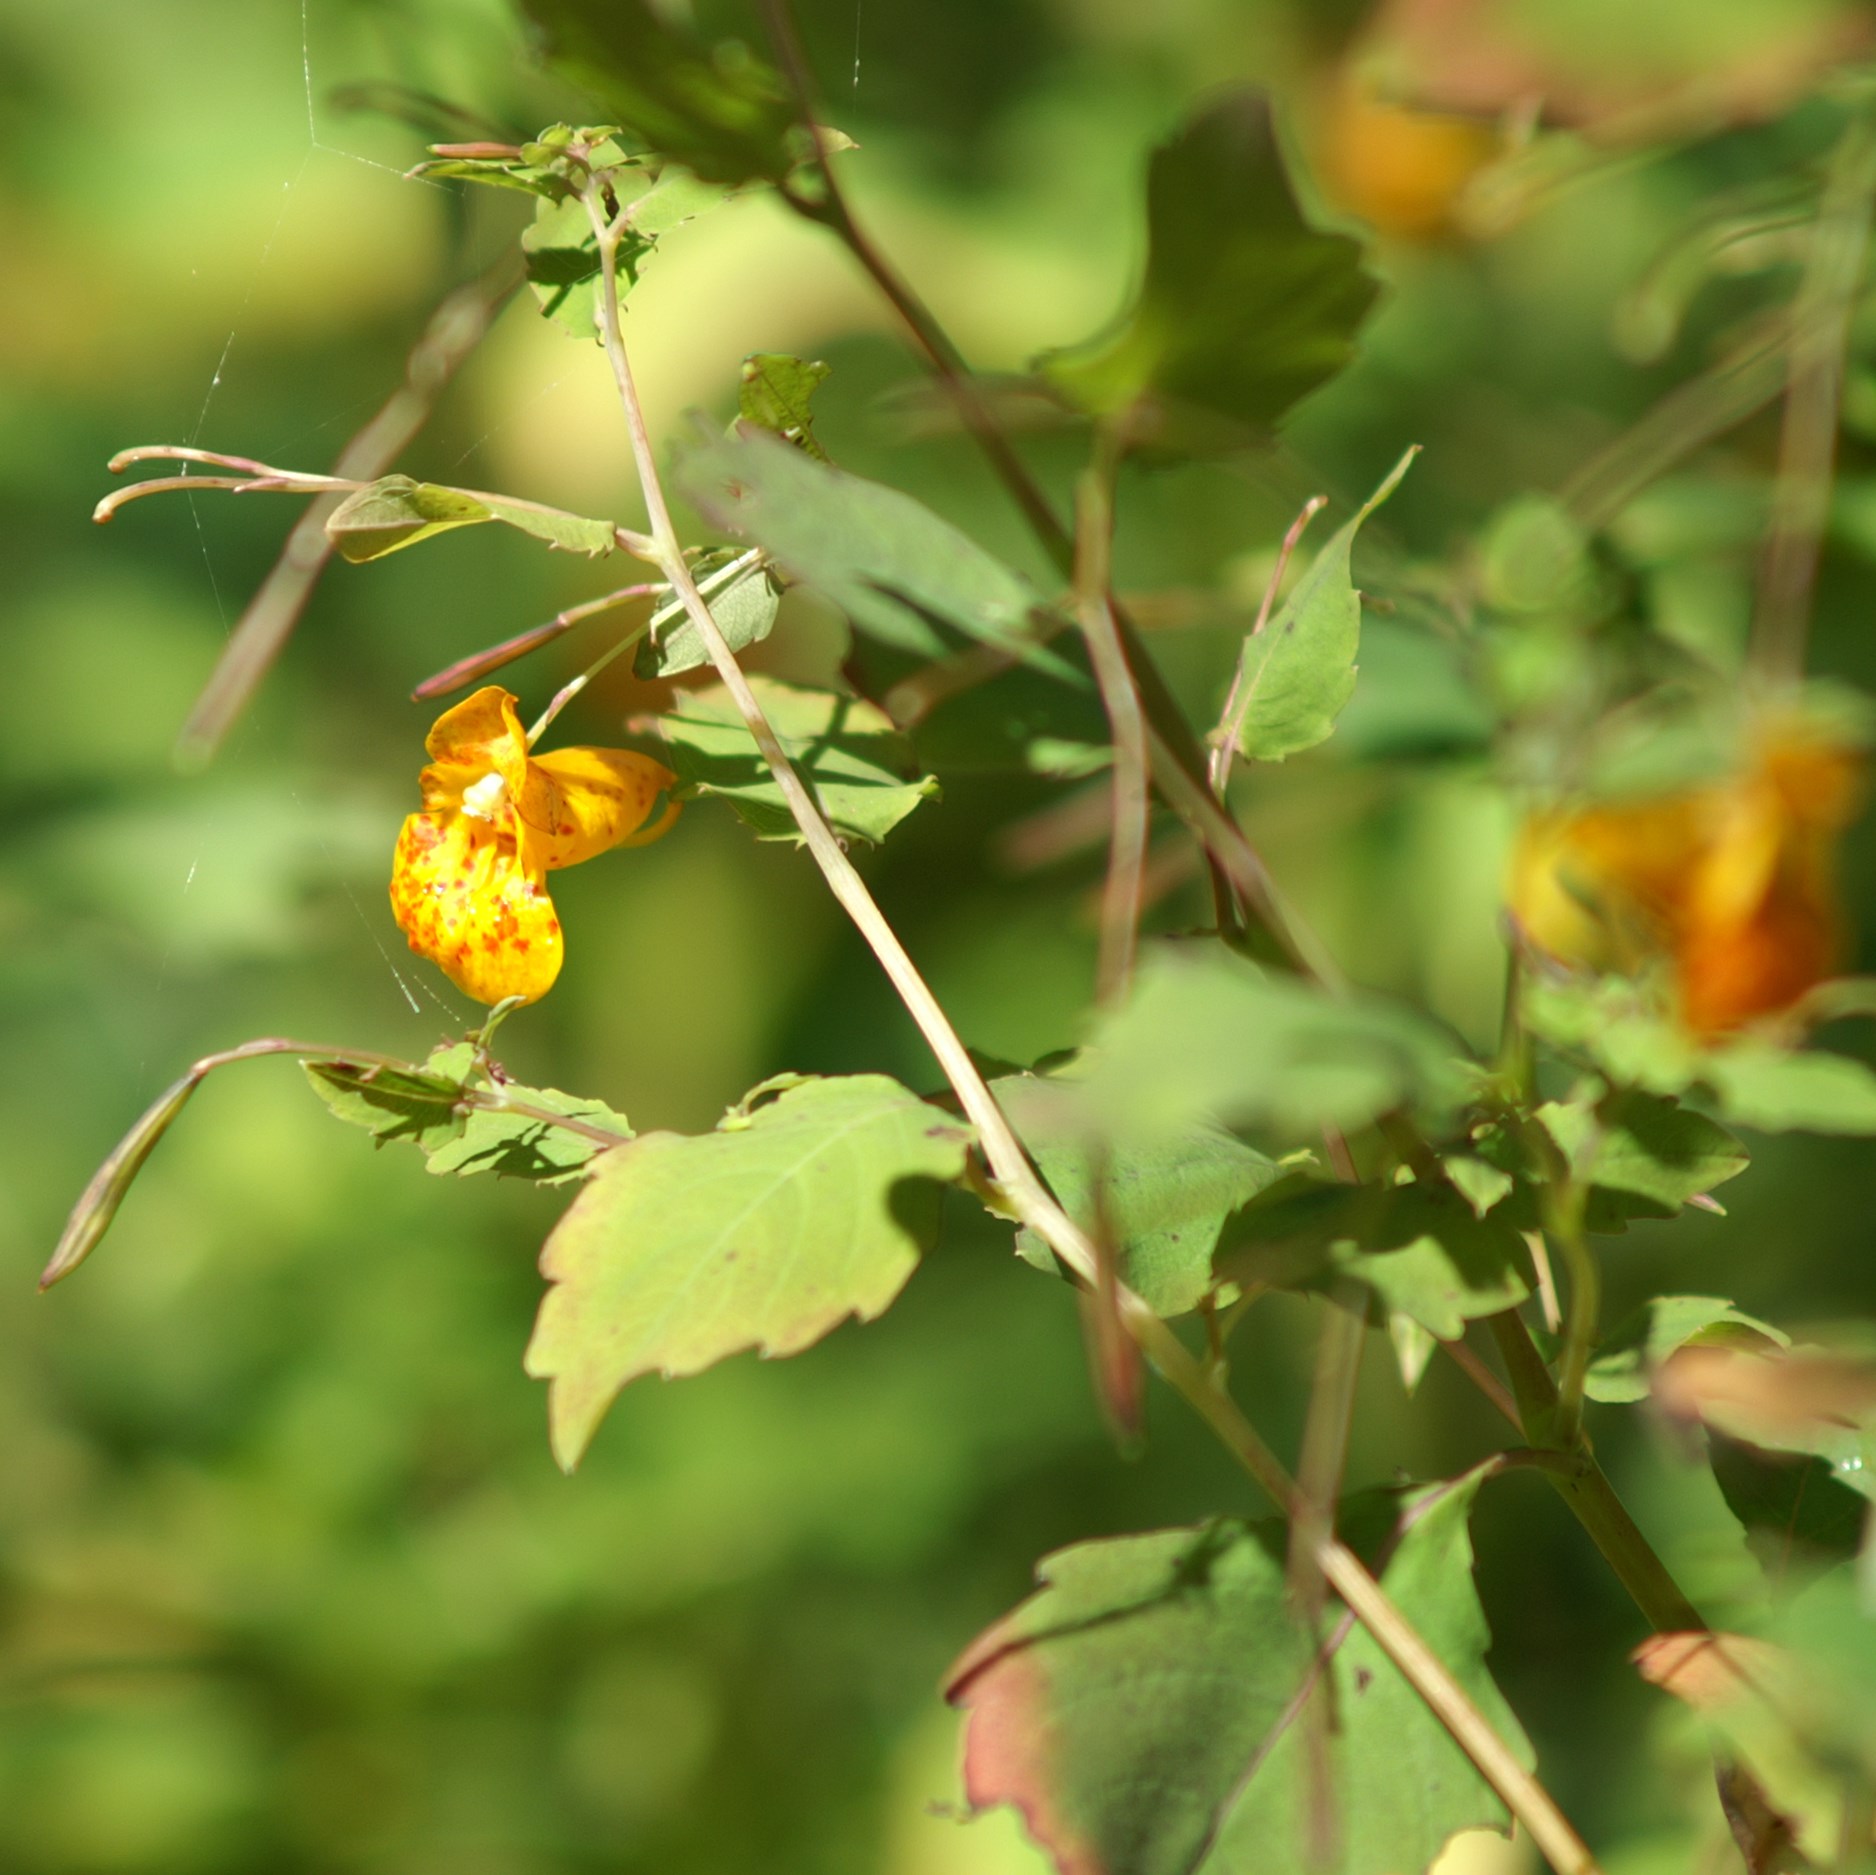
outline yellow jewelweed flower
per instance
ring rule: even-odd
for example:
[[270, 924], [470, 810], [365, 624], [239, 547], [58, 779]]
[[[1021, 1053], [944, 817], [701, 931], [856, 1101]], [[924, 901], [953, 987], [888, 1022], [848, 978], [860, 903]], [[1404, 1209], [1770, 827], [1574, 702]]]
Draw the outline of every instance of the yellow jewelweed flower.
[[1527, 820], [1514, 855], [1508, 900], [1522, 934], [1535, 948], [1565, 963], [1632, 975], [1658, 959], [1667, 965], [1681, 1020], [1697, 1034], [1716, 1034], [1791, 1005], [1840, 966], [1844, 930], [1836, 883], [1836, 847], [1861, 805], [1864, 753], [1801, 719], [1783, 718], [1762, 725], [1739, 772], [1722, 781], [1635, 801], [1542, 812]]
[[413, 951], [434, 961], [464, 993], [490, 1006], [514, 995], [531, 1002], [545, 994], [559, 974], [564, 950], [560, 925], [545, 883], [547, 871], [580, 863], [614, 847], [647, 844], [669, 830], [680, 810], [674, 801], [649, 828], [645, 823], [658, 794], [675, 785], [675, 775], [649, 756], [626, 750], [572, 747], [533, 757], [516, 713], [513, 694], [488, 685], [438, 718], [426, 741], [432, 761], [421, 773], [422, 810], [407, 817], [396, 846], [390, 889], [393, 912]]

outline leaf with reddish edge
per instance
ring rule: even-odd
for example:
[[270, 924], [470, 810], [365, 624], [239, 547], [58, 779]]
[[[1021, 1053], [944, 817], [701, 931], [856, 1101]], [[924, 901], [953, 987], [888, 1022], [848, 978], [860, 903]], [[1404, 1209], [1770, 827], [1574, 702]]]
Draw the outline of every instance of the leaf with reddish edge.
[[[1042, 1590], [974, 1643], [954, 1669], [947, 1696], [966, 1711], [964, 1783], [973, 1806], [1015, 1805], [1062, 1875], [1300, 1875], [1312, 1865], [1298, 1718], [1311, 1683], [1315, 1645], [1290, 1612], [1281, 1529], [1226, 1522], [1080, 1545], [1042, 1563]], [[1340, 1875], [1391, 1875], [1425, 1866], [1458, 1829], [1505, 1824], [1502, 1808], [1468, 1760], [1364, 1631], [1331, 1627]], [[1466, 1517], [1485, 1468], [1405, 1498], [1400, 1536], [1383, 1580], [1390, 1594], [1504, 1734], [1528, 1747], [1482, 1665], [1489, 1636], [1472, 1584]]]

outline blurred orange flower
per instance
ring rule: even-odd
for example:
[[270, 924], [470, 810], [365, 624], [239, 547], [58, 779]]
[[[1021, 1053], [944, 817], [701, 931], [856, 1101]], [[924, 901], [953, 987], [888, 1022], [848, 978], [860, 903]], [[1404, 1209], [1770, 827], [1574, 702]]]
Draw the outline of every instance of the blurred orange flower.
[[1456, 207], [1471, 177], [1503, 152], [1504, 140], [1496, 124], [1482, 119], [1390, 101], [1358, 77], [1338, 74], [1328, 88], [1320, 110], [1316, 140], [1318, 169], [1324, 188], [1335, 202], [1383, 233], [1425, 242], [1456, 232]]
[[644, 825], [658, 794], [676, 784], [672, 773], [650, 757], [632, 751], [574, 747], [532, 757], [509, 691], [488, 685], [438, 718], [426, 741], [433, 762], [421, 774], [423, 809], [407, 817], [396, 846], [390, 889], [392, 908], [412, 950], [434, 961], [464, 993], [488, 1005], [516, 995], [532, 1003], [550, 989], [562, 965], [561, 926], [545, 885], [546, 871], [579, 863], [614, 847], [645, 844], [667, 832], [680, 810], [674, 801], [650, 827]]
[[1747, 761], [1731, 779], [1635, 801], [1538, 812], [1527, 820], [1514, 853], [1508, 899], [1521, 934], [1532, 946], [1565, 964], [1632, 975], [1657, 962], [1666, 964], [1682, 1022], [1693, 1032], [1712, 1035], [1786, 1008], [1839, 967], [1844, 935], [1837, 885], [1836, 846], [1861, 806], [1865, 760], [1862, 751], [1810, 723], [1789, 716], [1764, 723], [1752, 739]]

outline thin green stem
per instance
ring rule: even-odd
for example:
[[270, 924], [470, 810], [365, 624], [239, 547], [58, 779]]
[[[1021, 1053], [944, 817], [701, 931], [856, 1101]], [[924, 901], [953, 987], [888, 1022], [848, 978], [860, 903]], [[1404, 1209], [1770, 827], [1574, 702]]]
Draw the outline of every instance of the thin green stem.
[[[1701, 1629], [1707, 1625], [1633, 1521], [1593, 1457], [1580, 1446], [1574, 1451], [1561, 1453], [1572, 1469], [1546, 1468], [1547, 1475], [1652, 1627], [1663, 1633]], [[1557, 1389], [1520, 1316], [1513, 1310], [1489, 1318], [1515, 1397], [1527, 1440], [1535, 1450], [1559, 1451], [1556, 1435]]]

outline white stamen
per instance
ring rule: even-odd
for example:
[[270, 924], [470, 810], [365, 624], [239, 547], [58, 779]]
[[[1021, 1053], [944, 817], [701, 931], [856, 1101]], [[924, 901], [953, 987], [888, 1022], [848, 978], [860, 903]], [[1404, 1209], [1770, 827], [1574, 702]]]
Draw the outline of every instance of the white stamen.
[[491, 772], [463, 790], [462, 811], [469, 817], [484, 821], [493, 821], [499, 813], [506, 797], [506, 782], [499, 773]]

